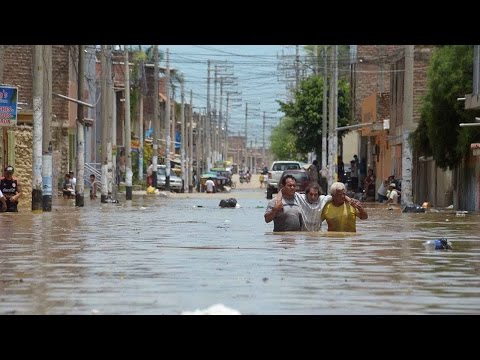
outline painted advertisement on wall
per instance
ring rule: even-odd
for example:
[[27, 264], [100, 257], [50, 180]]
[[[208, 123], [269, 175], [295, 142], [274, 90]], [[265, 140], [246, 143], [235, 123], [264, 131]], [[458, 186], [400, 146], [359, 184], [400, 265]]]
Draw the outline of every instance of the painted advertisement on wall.
[[0, 126], [16, 126], [17, 122], [17, 109], [18, 89], [15, 87], [0, 85]]

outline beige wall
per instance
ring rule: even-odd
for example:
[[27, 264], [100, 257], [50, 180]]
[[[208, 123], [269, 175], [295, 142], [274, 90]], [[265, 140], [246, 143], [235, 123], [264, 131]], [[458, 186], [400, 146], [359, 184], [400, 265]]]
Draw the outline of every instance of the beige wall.
[[344, 164], [349, 164], [350, 160], [352, 160], [353, 159], [353, 155], [358, 155], [358, 139], [359, 135], [357, 130], [351, 130], [343, 139], [343, 160]]

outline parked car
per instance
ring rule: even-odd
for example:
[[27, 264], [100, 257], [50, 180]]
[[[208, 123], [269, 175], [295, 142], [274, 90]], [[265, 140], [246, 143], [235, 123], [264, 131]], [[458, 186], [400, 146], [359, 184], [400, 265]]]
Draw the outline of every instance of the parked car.
[[283, 179], [288, 175], [292, 175], [295, 177], [296, 181], [296, 191], [299, 192], [304, 193], [307, 187], [310, 182], [310, 178], [308, 172], [304, 169], [296, 169], [292, 170], [286, 170], [282, 173], [279, 184], [281, 189], [281, 184]]
[[[167, 189], [166, 188], [166, 166], [164, 165], [158, 165], [157, 168], [157, 188], [163, 190]], [[182, 179], [175, 174], [175, 172], [171, 171], [170, 174], [170, 182], [169, 180], [170, 190], [177, 192], [181, 192], [183, 189], [183, 183]]]
[[267, 195], [267, 199], [272, 199], [272, 194], [277, 193], [282, 173], [286, 170], [294, 170], [302, 168], [302, 163], [297, 161], [273, 161], [271, 168], [268, 172], [268, 176], [266, 180]]

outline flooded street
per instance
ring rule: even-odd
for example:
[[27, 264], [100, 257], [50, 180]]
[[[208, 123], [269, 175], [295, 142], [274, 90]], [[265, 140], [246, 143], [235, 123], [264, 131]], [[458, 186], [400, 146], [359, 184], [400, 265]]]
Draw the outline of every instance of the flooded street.
[[[398, 209], [389, 211], [382, 204], [365, 204], [369, 220], [357, 220], [357, 234], [297, 233], [272, 234], [273, 223], [265, 224], [263, 216], [267, 202], [261, 189], [237, 189], [229, 194], [174, 194], [170, 197], [154, 196], [134, 196], [133, 201], [126, 203], [124, 194], [119, 196], [120, 204], [101, 204], [99, 199], [93, 203], [86, 197], [84, 208], [75, 208], [73, 200], [55, 199], [52, 213], [32, 214], [29, 208], [22, 208], [18, 214], [0, 214], [0, 314], [179, 314], [221, 303], [244, 314], [443, 314], [480, 313], [480, 214], [474, 214], [458, 217], [452, 210], [422, 214], [404, 214]], [[426, 240], [447, 237], [453, 244], [453, 251], [427, 251], [422, 244]], [[218, 205], [221, 198], [235, 197], [241, 207], [236, 209], [222, 209]]]

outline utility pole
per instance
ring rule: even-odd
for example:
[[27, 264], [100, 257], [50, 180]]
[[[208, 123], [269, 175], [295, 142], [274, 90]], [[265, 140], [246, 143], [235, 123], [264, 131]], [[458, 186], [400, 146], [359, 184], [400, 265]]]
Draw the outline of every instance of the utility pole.
[[224, 160], [227, 160], [228, 156], [228, 125], [229, 109], [229, 105], [230, 99], [229, 98], [230, 94], [227, 90], [226, 108], [225, 125], [224, 123], [225, 130], [224, 149], [224, 154], [223, 156]]
[[143, 60], [140, 63], [141, 73], [141, 77], [139, 91], [139, 150], [138, 173], [138, 177], [141, 182], [143, 181], [143, 161], [144, 139], [143, 116], [143, 88], [145, 79], [143, 75], [144, 73], [144, 65]]
[[101, 62], [102, 60], [102, 142], [102, 179], [101, 202], [104, 203], [111, 202], [112, 190], [112, 135], [113, 119], [112, 94], [113, 90], [111, 72], [111, 45], [104, 45], [102, 48]]
[[108, 105], [109, 113], [109, 128], [107, 145], [108, 153], [108, 184], [109, 202], [112, 202], [117, 199], [117, 176], [117, 170], [116, 166], [117, 162], [117, 153], [118, 149], [117, 144], [117, 96], [113, 85], [112, 70], [113, 61], [111, 56], [111, 61], [109, 61], [110, 77], [109, 75], [108, 81], [109, 107]]
[[34, 58], [33, 79], [33, 145], [32, 172], [33, 176], [32, 181], [32, 211], [35, 212], [41, 213], [43, 208], [42, 203], [43, 199], [42, 192], [42, 141], [43, 119], [43, 45], [33, 45]]
[[48, 212], [52, 211], [52, 174], [53, 170], [52, 161], [51, 125], [52, 92], [52, 45], [44, 45], [43, 49], [44, 53], [45, 64], [43, 82], [43, 111], [42, 162], [42, 205], [43, 211]]
[[205, 141], [204, 152], [205, 172], [206, 170], [207, 172], [210, 167], [209, 157], [210, 155], [210, 139], [209, 135], [210, 127], [209, 125], [211, 117], [210, 96], [210, 60], [208, 60], [207, 63], [208, 67], [207, 72], [208, 73], [207, 78], [207, 107], [206, 111], [207, 111], [205, 123], [206, 124], [204, 128], [206, 143]]
[[132, 200], [132, 176], [133, 178], [131, 155], [131, 128], [130, 105], [130, 79], [129, 60], [129, 56], [127, 47], [125, 44], [125, 61], [124, 72], [125, 76], [124, 80], [125, 86], [125, 100], [124, 104], [125, 108], [125, 140], [126, 172], [126, 200]]
[[328, 187], [332, 185], [336, 181], [337, 177], [336, 175], [337, 171], [336, 167], [337, 159], [337, 133], [336, 129], [337, 125], [337, 114], [338, 110], [337, 93], [338, 70], [337, 65], [337, 54], [338, 46], [334, 45], [331, 49], [332, 51], [331, 56], [332, 62], [332, 71], [333, 75], [330, 79], [330, 100], [329, 123], [328, 146], [329, 150], [328, 175]]
[[180, 146], [181, 160], [181, 168], [183, 180], [182, 187], [183, 192], [186, 192], [187, 180], [187, 170], [185, 164], [185, 147], [187, 138], [185, 128], [186, 130], [185, 123], [185, 113], [184, 106], [185, 108], [184, 93], [184, 84], [185, 83], [181, 82], [181, 111], [180, 115], [181, 125], [181, 142]]
[[[324, 65], [323, 86], [322, 119], [322, 167], [324, 170], [327, 169], [327, 125], [328, 121], [327, 116], [327, 96], [328, 66], [328, 53], [326, 45], [323, 50], [324, 56]], [[326, 191], [328, 189], [323, 189]]]
[[[262, 144], [262, 162], [264, 166], [266, 165], [265, 152], [265, 110], [263, 113], [262, 136], [263, 139]], [[262, 170], [263, 172], [263, 169]]]
[[334, 75], [333, 73], [334, 79], [333, 83], [334, 85], [334, 91], [333, 95], [334, 101], [334, 105], [333, 122], [334, 120], [333, 129], [334, 129], [333, 134], [333, 153], [332, 164], [333, 166], [332, 171], [333, 177], [333, 181], [338, 181], [338, 169], [337, 165], [338, 159], [338, 134], [336, 130], [338, 126], [338, 45], [334, 45]]
[[170, 93], [169, 89], [170, 85], [170, 79], [169, 56], [169, 50], [167, 47], [166, 58], [166, 77], [165, 81], [166, 83], [165, 87], [166, 103], [166, 117], [165, 122], [166, 144], [166, 151], [165, 149], [166, 157], [166, 181], [165, 185], [166, 191], [170, 191], [170, 173], [171, 169], [170, 154], [170, 144], [171, 140], [170, 133]]
[[226, 160], [226, 155], [225, 157], [223, 156], [222, 137], [222, 133], [223, 114], [222, 116], [223, 109], [222, 104], [223, 106], [223, 82], [224, 78], [220, 76], [220, 91], [219, 108], [219, 112], [218, 133], [218, 152], [221, 160], [224, 161]]
[[102, 44], [101, 51], [101, 109], [102, 131], [102, 146], [101, 157], [102, 161], [101, 188], [101, 203], [107, 203], [107, 194], [108, 190], [107, 181], [107, 173], [108, 169], [107, 156], [107, 147], [108, 111], [107, 76], [107, 46]]
[[[189, 193], [193, 193], [193, 184], [192, 180], [193, 174], [193, 92], [194, 91], [190, 90], [190, 100], [189, 123], [189, 145], [188, 150], [189, 148], [188, 163], [189, 170], [188, 173], [188, 189]], [[198, 126], [198, 122], [197, 120], [197, 124]], [[197, 130], [198, 132], [198, 127]], [[198, 147], [198, 142], [197, 145]], [[198, 163], [198, 158], [197, 161]]]
[[295, 89], [298, 89], [299, 84], [300, 72], [300, 66], [299, 49], [299, 45], [296, 45], [296, 49], [295, 66], [295, 76], [296, 78]]
[[[83, 124], [84, 120], [84, 110], [83, 105], [79, 102], [77, 105], [77, 116], [76, 127], [77, 137], [76, 160], [76, 171], [77, 179], [75, 187], [75, 206], [80, 207], [84, 207], [84, 167], [85, 163], [84, 132], [84, 128]], [[77, 88], [78, 88], [77, 97], [79, 101], [83, 101], [83, 97], [85, 86], [84, 76], [85, 68], [85, 45], [78, 45], [78, 72], [77, 77], [78, 81]]]
[[212, 141], [212, 149], [211, 153], [213, 156], [213, 165], [217, 159], [216, 157], [217, 143], [217, 134], [216, 130], [217, 120], [217, 87], [218, 79], [217, 77], [218, 73], [218, 69], [217, 64], [215, 64], [214, 71], [214, 88], [213, 109], [213, 115], [211, 121], [212, 124], [213, 122], [213, 128]]
[[157, 189], [157, 181], [158, 147], [158, 140], [160, 137], [160, 129], [159, 106], [159, 84], [158, 53], [158, 48], [156, 44], [153, 49], [154, 53], [154, 90], [153, 105], [154, 109], [153, 116], [153, 144], [152, 165], [153, 169], [152, 174], [152, 186]]
[[248, 162], [248, 150], [247, 152], [248, 144], [248, 133], [247, 129], [248, 117], [248, 102], [246, 102], [245, 111], [245, 157], [244, 155], [245, 160], [245, 164], [249, 163]]
[[412, 150], [409, 141], [410, 133], [414, 130], [413, 115], [413, 103], [414, 81], [414, 45], [405, 45], [405, 52], [404, 94], [403, 113], [403, 130], [402, 153], [402, 194], [401, 198], [402, 206], [413, 204], [412, 189]]

